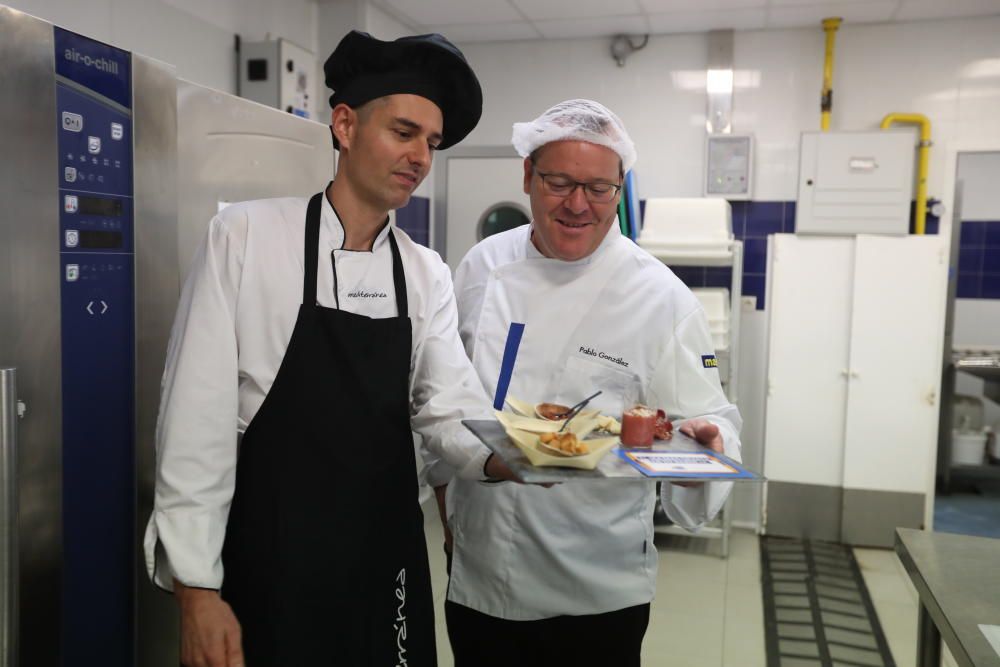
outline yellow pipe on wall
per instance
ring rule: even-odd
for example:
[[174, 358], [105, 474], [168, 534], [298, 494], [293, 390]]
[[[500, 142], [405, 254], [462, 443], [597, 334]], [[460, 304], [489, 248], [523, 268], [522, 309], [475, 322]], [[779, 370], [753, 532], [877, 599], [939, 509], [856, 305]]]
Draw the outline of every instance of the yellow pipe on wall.
[[931, 144], [931, 125], [929, 120], [925, 115], [914, 113], [892, 113], [885, 116], [881, 122], [881, 129], [888, 129], [892, 124], [901, 123], [916, 124], [920, 126], [920, 137], [918, 157], [918, 176], [915, 218], [915, 233], [921, 235], [925, 234], [926, 217], [927, 183], [929, 152]]
[[842, 21], [842, 18], [828, 18], [821, 21], [826, 35], [823, 86], [821, 98], [821, 129], [826, 132], [829, 128], [832, 105], [832, 84], [835, 35]]

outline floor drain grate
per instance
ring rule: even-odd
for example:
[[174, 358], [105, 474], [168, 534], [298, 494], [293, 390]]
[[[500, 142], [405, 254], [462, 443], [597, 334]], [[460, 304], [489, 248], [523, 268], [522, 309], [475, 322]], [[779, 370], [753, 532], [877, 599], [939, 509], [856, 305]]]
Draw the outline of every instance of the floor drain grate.
[[858, 565], [850, 548], [843, 545], [763, 536], [760, 541], [767, 659], [768, 667], [896, 667]]

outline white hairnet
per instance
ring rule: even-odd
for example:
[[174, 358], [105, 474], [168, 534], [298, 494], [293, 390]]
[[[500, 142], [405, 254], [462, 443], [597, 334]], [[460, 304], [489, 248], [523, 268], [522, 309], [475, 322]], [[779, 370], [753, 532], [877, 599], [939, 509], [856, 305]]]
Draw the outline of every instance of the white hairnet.
[[635, 147], [618, 116], [598, 102], [582, 99], [574, 99], [558, 103], [531, 122], [514, 123], [513, 127], [512, 144], [520, 156], [527, 157], [541, 146], [555, 141], [572, 140], [583, 141], [607, 147], [616, 152], [621, 159], [623, 172], [628, 172], [633, 166], [637, 157]]

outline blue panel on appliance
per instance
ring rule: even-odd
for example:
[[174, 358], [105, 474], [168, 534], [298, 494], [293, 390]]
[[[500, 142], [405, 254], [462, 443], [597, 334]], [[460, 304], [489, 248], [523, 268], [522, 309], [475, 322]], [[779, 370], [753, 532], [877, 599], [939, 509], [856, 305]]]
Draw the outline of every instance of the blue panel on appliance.
[[127, 108], [131, 108], [131, 68], [130, 53], [57, 27], [54, 30], [56, 73], [90, 89]]
[[63, 603], [63, 664], [126, 667], [132, 665], [132, 596], [135, 538], [134, 493], [134, 323], [133, 258], [130, 254], [107, 255], [63, 252], [62, 256], [63, 462], [63, 534], [64, 538]]
[[58, 134], [59, 236], [61, 283], [61, 339], [63, 394], [63, 598], [61, 644], [62, 664], [129, 667], [133, 664], [134, 628], [133, 572], [135, 559], [135, 422], [134, 389], [135, 360], [134, 303], [133, 178], [130, 54], [122, 50], [55, 28], [57, 84], [55, 130]]

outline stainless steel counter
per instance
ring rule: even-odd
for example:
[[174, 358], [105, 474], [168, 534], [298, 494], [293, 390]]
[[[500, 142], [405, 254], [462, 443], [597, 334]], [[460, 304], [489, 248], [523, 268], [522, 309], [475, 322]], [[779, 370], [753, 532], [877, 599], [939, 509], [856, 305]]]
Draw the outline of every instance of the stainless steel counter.
[[979, 628], [979, 624], [1000, 626], [1000, 540], [994, 539], [899, 528], [896, 532], [895, 550], [917, 590], [920, 600], [917, 660], [918, 667], [940, 667], [940, 640], [943, 639], [960, 667], [1000, 667], [1000, 656], [989, 643]]

